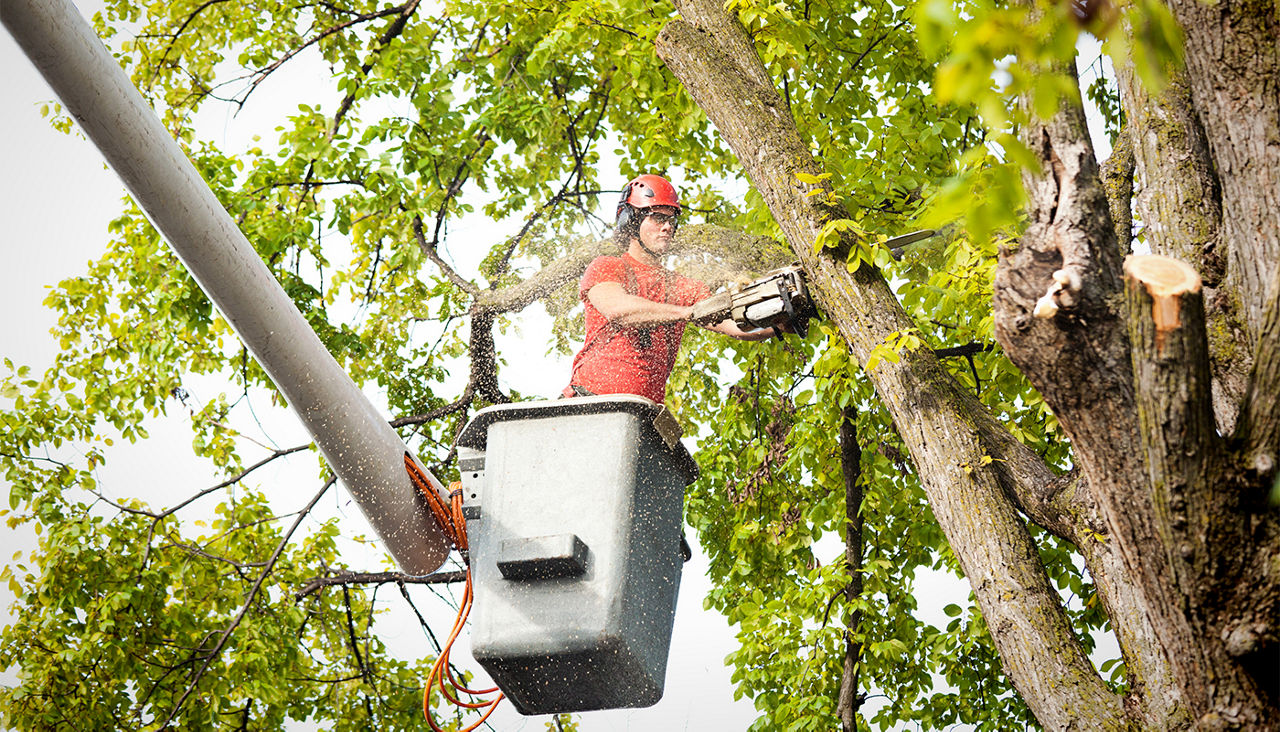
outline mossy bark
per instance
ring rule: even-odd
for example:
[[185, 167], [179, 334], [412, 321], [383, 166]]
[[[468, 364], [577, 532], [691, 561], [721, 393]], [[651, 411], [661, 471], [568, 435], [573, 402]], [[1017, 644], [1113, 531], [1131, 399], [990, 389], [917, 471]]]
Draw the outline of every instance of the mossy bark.
[[[973, 588], [1008, 673], [1040, 721], [1053, 730], [1077, 728], [1081, 710], [1095, 710], [1093, 729], [1123, 729], [1129, 726], [1120, 701], [1099, 678], [1071, 630], [1057, 596], [1047, 578], [1025, 524], [1007, 494], [1024, 492], [1032, 503], [1030, 488], [1050, 484], [1054, 477], [1040, 459], [1015, 440], [974, 397], [960, 387], [926, 348], [902, 354], [900, 363], [880, 362], [869, 374], [910, 451], [935, 514]], [[859, 363], [865, 365], [873, 349], [895, 332], [914, 328], [878, 271], [868, 265], [851, 274], [842, 261], [813, 252], [813, 244], [826, 223], [848, 215], [799, 180], [799, 172], [817, 177], [821, 170], [800, 140], [787, 108], [768, 78], [741, 26], [714, 0], [678, 3], [683, 19], [668, 23], [657, 39], [658, 51], [733, 149], [802, 262], [824, 313], [839, 329]]]
[[1202, 125], [1207, 148], [1221, 190], [1222, 234], [1230, 242], [1226, 250], [1228, 287], [1240, 304], [1240, 317], [1254, 345], [1265, 309], [1276, 294], [1270, 289], [1276, 262], [1280, 260], [1280, 41], [1280, 13], [1272, 0], [1225, 0], [1208, 4], [1199, 0], [1174, 0], [1168, 4], [1185, 30], [1186, 82], [1194, 112]]
[[1163, 91], [1153, 95], [1144, 88], [1131, 66], [1119, 65], [1117, 75], [1121, 97], [1127, 112], [1128, 134], [1132, 139], [1138, 192], [1135, 200], [1138, 217], [1146, 224], [1143, 237], [1151, 252], [1173, 257], [1192, 264], [1205, 282], [1204, 296], [1210, 336], [1216, 341], [1211, 352], [1217, 423], [1222, 432], [1232, 431], [1239, 402], [1244, 390], [1252, 356], [1236, 300], [1231, 299], [1222, 226], [1221, 189], [1202, 122], [1194, 109], [1185, 72], [1177, 72]]

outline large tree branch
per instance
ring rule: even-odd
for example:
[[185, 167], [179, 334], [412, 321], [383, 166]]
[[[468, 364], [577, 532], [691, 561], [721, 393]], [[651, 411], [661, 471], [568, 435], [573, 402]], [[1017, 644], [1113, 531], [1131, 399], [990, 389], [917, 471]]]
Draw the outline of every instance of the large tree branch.
[[1278, 265], [1271, 286], [1272, 296], [1258, 332], [1253, 368], [1243, 406], [1239, 435], [1243, 442], [1246, 464], [1263, 476], [1274, 479], [1278, 472], [1277, 460], [1280, 449], [1280, 388], [1280, 267]]
[[[1200, 640], [1183, 649], [1172, 662], [1202, 720], [1244, 707], [1240, 722], [1271, 724], [1255, 715], [1260, 700], [1274, 693], [1275, 673], [1263, 660], [1280, 636], [1274, 622], [1280, 598], [1271, 564], [1277, 550], [1273, 528], [1260, 530], [1250, 516], [1265, 499], [1250, 480], [1239, 484], [1215, 425], [1209, 385], [1211, 380], [1200, 277], [1181, 261], [1155, 256], [1131, 256], [1124, 266], [1141, 428], [1152, 499], [1173, 590], [1171, 601], [1182, 606]], [[1223, 551], [1223, 547], [1247, 547], [1259, 538], [1263, 551]], [[1237, 587], [1251, 587], [1248, 598], [1240, 598]], [[1202, 690], [1205, 668], [1215, 669]]]
[[494, 404], [508, 403], [512, 400], [501, 391], [498, 383], [497, 368], [497, 357], [493, 333], [495, 315], [491, 314], [480, 314], [472, 313], [468, 350], [470, 357], [470, 371], [467, 392], [473, 391], [483, 398]]
[[324, 588], [334, 586], [367, 585], [378, 585], [394, 583], [398, 585], [417, 584], [441, 584], [461, 582], [465, 580], [465, 571], [438, 572], [426, 575], [411, 575], [400, 572], [362, 572], [340, 571], [328, 576], [311, 578], [295, 594], [295, 599], [299, 600]]
[[[1097, 709], [1104, 728], [1122, 728], [1124, 719], [1119, 699], [1107, 689], [1086, 657], [1048, 580], [1023, 522], [1004, 495], [1005, 486], [1040, 485], [1053, 477], [1040, 459], [1012, 438], [940, 365], [928, 348], [905, 353], [899, 363], [883, 363], [868, 372], [909, 448], [935, 514], [972, 585], [1011, 679], [1045, 726], [1066, 728], [1081, 709]], [[848, 216], [820, 195], [806, 196], [811, 187], [799, 182], [798, 172], [816, 177], [822, 172], [799, 137], [793, 122], [740, 25], [714, 0], [689, 0], [677, 4], [684, 19], [670, 22], [657, 37], [658, 52], [731, 146], [810, 275], [816, 295], [861, 364], [895, 332], [915, 329], [879, 272], [867, 265], [850, 274], [842, 262], [814, 254], [812, 245], [828, 222]]]
[[[1237, 304], [1226, 286], [1227, 254], [1223, 234], [1222, 191], [1201, 119], [1194, 109], [1185, 72], [1175, 74], [1165, 89], [1154, 95], [1144, 87], [1130, 63], [1117, 66], [1117, 81], [1126, 112], [1128, 136], [1132, 139], [1135, 168], [1139, 185], [1135, 202], [1139, 218], [1146, 223], [1144, 237], [1152, 252], [1180, 259], [1192, 265], [1202, 278], [1209, 327], [1215, 413], [1219, 428], [1226, 434], [1233, 430], [1251, 361], [1248, 337]], [[1113, 219], [1117, 210], [1113, 200]]]
[[[1243, 521], [1223, 521], [1222, 516], [1238, 515], [1236, 491], [1223, 490], [1219, 483], [1223, 442], [1217, 433], [1210, 401], [1210, 372], [1200, 278], [1188, 264], [1158, 255], [1132, 256], [1125, 263], [1126, 293], [1141, 435], [1153, 507], [1175, 592], [1197, 604], [1230, 588], [1218, 584], [1235, 574], [1227, 568], [1240, 560], [1213, 550], [1219, 546], [1240, 545]], [[1224, 529], [1237, 536], [1220, 535]]]
[[1134, 175], [1136, 163], [1130, 126], [1125, 126], [1119, 133], [1111, 154], [1102, 166], [1102, 175], [1106, 190], [1119, 253], [1123, 256], [1129, 252], [1133, 236], [1133, 220], [1132, 211], [1134, 187]]
[[1270, 286], [1280, 259], [1280, 131], [1280, 19], [1274, 3], [1227, 0], [1210, 4], [1194, 0], [1172, 0], [1169, 4], [1181, 26], [1189, 31], [1185, 38], [1186, 79], [1196, 116], [1202, 121], [1205, 138], [1221, 188], [1222, 234], [1228, 250], [1226, 284], [1240, 304], [1240, 317], [1252, 340], [1256, 339], [1268, 304], [1276, 295]]

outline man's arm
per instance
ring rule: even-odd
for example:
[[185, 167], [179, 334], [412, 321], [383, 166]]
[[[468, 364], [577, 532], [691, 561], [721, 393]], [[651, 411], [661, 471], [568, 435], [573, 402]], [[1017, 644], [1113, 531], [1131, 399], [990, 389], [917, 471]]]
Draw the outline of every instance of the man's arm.
[[586, 294], [590, 302], [610, 323], [621, 327], [636, 328], [686, 321], [691, 317], [693, 307], [652, 301], [626, 292], [622, 284], [615, 282], [602, 282], [591, 287]]
[[[619, 282], [602, 282], [591, 287], [586, 295], [591, 303], [610, 323], [622, 327], [634, 328], [688, 321], [692, 318], [693, 307], [652, 301], [635, 295], [628, 294]], [[742, 329], [730, 318], [717, 323], [702, 325], [706, 329], [745, 341], [759, 341], [776, 336], [773, 327], [747, 331]]]
[[759, 341], [774, 337], [782, 330], [771, 328], [756, 329], [748, 331], [741, 329], [733, 320], [727, 319], [718, 323], [702, 325], [706, 329], [745, 341]]

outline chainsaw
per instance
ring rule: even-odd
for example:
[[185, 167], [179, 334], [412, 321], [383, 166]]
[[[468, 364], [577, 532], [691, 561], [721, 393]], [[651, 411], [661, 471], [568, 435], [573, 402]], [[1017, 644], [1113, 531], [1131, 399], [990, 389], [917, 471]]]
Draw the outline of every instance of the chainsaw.
[[[748, 330], [789, 325], [792, 330], [803, 337], [807, 334], [808, 320], [819, 315], [807, 288], [804, 270], [796, 264], [772, 271], [749, 283], [730, 285], [728, 290], [694, 304], [691, 320], [698, 324], [709, 325], [731, 318], [741, 329]], [[900, 259], [906, 246], [938, 235], [936, 230], [922, 230], [891, 238], [881, 243], [896, 259]]]
[[696, 303], [693, 307], [692, 321], [699, 324], [712, 324], [731, 318], [743, 331], [789, 325], [791, 330], [803, 336], [807, 334], [808, 320], [818, 314], [806, 286], [804, 271], [798, 266], [789, 266], [772, 271], [749, 283], [730, 285], [728, 290]]

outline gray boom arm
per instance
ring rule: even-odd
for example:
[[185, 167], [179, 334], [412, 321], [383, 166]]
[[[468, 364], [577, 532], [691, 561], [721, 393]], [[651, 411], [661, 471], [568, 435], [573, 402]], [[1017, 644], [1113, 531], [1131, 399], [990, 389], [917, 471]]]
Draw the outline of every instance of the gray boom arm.
[[[404, 572], [424, 575], [442, 564], [450, 546], [405, 472], [406, 445], [328, 352], [206, 184], [100, 40], [68, 0], [2, 0], [0, 19], [198, 282], [289, 401], [329, 463], [351, 493]], [[443, 495], [439, 481], [424, 469], [434, 488]]]

